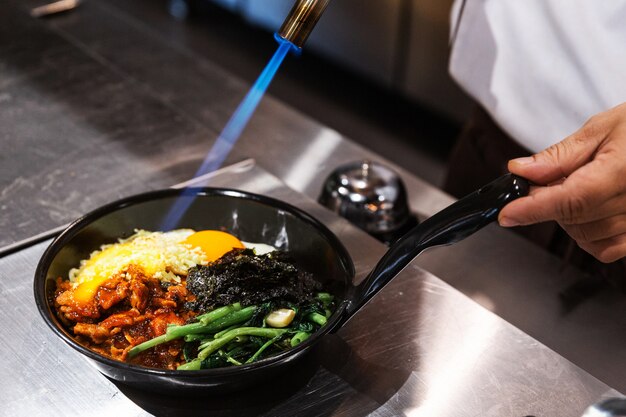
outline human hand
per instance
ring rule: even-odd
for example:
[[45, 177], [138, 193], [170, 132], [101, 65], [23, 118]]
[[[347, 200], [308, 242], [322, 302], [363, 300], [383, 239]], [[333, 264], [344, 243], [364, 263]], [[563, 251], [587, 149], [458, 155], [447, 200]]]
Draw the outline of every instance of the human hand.
[[513, 173], [528, 179], [536, 185], [531, 188], [529, 196], [515, 200], [503, 208], [499, 215], [499, 224], [506, 227], [532, 224], [552, 220], [557, 221], [579, 246], [602, 262], [608, 263], [626, 257], [626, 102], [616, 107], [594, 116], [579, 130], [562, 141], [533, 156], [509, 161], [508, 169]]

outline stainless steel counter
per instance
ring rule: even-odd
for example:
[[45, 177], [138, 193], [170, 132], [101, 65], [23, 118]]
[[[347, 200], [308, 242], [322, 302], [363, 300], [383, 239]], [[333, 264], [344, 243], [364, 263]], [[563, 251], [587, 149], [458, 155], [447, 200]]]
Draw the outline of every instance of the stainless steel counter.
[[[147, 415], [207, 415], [241, 416], [245, 415], [290, 416], [495, 416], [580, 416], [589, 404], [618, 393], [429, 273], [415, 266], [408, 267], [386, 287], [337, 334], [326, 338], [303, 366], [301, 377], [287, 374], [288, 390], [275, 398], [241, 400], [241, 394], [194, 399], [171, 398], [139, 392], [107, 380], [82, 357], [55, 337], [39, 318], [32, 297], [31, 281], [37, 261], [47, 245], [47, 241], [0, 259], [0, 293], [18, 302], [0, 304], [0, 325], [10, 337], [5, 337], [0, 349], [3, 362], [2, 389], [6, 415]], [[382, 244], [288, 187], [258, 166], [249, 165], [246, 169], [230, 170], [211, 178], [210, 185], [238, 188], [279, 198], [308, 211], [331, 228], [346, 246], [355, 261], [358, 282], [372, 268], [385, 249]]]
[[[33, 245], [33, 239], [104, 203], [129, 194], [168, 186], [189, 179], [248, 86], [180, 45], [169, 41], [168, 36], [106, 2], [87, 2], [73, 13], [46, 20], [33, 20], [27, 13], [36, 0], [7, 0], [0, 15], [0, 248], [5, 248], [0, 261], [2, 329], [12, 329], [18, 337], [1, 343], [3, 394], [16, 414], [77, 414], [107, 400], [100, 413], [109, 415], [126, 409], [131, 415], [143, 413], [128, 398], [142, 405], [144, 410], [164, 414], [170, 403], [155, 411], [139, 396], [120, 390], [87, 366], [76, 355], [44, 337], [45, 330], [34, 312], [30, 292], [32, 272], [45, 243]], [[360, 327], [356, 323], [328, 342], [333, 356], [345, 351], [359, 370], [356, 374], [322, 361], [308, 387], [316, 394], [307, 396], [305, 387], [284, 403], [270, 405], [278, 416], [298, 405], [322, 415], [478, 415], [577, 416], [586, 405], [611, 389], [626, 392], [626, 304], [624, 295], [607, 290], [566, 310], [558, 295], [584, 278], [578, 271], [561, 267], [557, 260], [513, 234], [494, 226], [453, 247], [435, 249], [420, 256], [361, 316], [378, 322], [369, 339], [358, 334]], [[253, 156], [259, 169], [271, 174], [255, 178], [236, 176], [222, 180], [295, 201], [330, 225], [350, 249], [361, 278], [385, 248], [313, 203], [327, 174], [342, 163], [365, 158], [378, 160], [396, 168], [407, 183], [412, 209], [423, 218], [451, 203], [452, 198], [347, 139], [268, 96], [262, 103], [227, 163]], [[421, 414], [420, 407], [444, 406], [439, 397], [457, 405], [458, 409]], [[405, 332], [385, 328], [378, 309], [405, 326]], [[416, 306], [397, 312], [399, 302]], [[386, 360], [402, 358], [389, 369]], [[19, 379], [12, 385], [9, 375]], [[336, 343], [349, 346], [342, 351]]]

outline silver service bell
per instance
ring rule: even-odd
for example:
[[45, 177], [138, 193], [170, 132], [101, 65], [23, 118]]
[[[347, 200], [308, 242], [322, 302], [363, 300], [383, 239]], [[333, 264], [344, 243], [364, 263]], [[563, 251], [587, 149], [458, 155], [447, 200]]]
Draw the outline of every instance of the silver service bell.
[[417, 219], [410, 211], [408, 204], [407, 192], [403, 182], [397, 173], [384, 165], [366, 160], [350, 163], [339, 167], [331, 173], [324, 183], [318, 202], [383, 242], [391, 243], [417, 224]]

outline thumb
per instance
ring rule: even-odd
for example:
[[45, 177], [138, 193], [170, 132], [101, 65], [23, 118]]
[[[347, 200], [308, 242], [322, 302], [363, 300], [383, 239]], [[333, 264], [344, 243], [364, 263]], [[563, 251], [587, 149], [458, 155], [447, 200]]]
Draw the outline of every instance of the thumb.
[[543, 185], [550, 184], [568, 176], [582, 166], [591, 161], [597, 148], [605, 136], [603, 131], [589, 121], [583, 128], [561, 141], [538, 153], [531, 156], [511, 160], [508, 164], [509, 171], [525, 178], [536, 184]]

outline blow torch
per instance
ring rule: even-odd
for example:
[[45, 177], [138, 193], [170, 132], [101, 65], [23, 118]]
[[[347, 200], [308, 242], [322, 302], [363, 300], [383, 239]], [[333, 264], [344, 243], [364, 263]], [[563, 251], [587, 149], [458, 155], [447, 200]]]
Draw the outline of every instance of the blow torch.
[[280, 38], [290, 42], [301, 49], [307, 39], [330, 1], [331, 0], [297, 0], [277, 33]]

